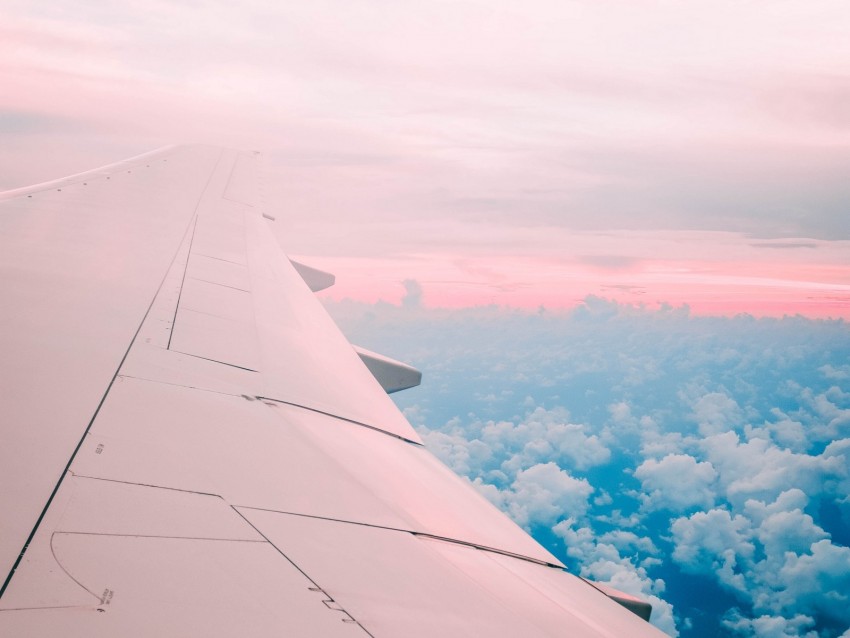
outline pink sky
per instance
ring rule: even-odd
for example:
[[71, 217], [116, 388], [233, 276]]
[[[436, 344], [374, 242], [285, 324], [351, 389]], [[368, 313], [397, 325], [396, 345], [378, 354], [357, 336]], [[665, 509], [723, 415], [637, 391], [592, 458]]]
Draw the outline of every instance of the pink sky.
[[[622, 233], [622, 237], [564, 234], [565, 245], [574, 244], [576, 251], [591, 244], [612, 254], [524, 254], [490, 253], [467, 255], [412, 253], [381, 258], [335, 257], [305, 257], [301, 260], [337, 273], [337, 285], [322, 294], [329, 298], [400, 303], [407, 292], [397, 273], [416, 280], [422, 290], [421, 304], [431, 307], [458, 307], [493, 304], [530, 309], [570, 309], [590, 294], [630, 304], [656, 308], [664, 303], [676, 306], [688, 305], [692, 313], [716, 315], [747, 313], [759, 316], [803, 315], [820, 318], [850, 318], [850, 267], [846, 264], [850, 242], [811, 241], [797, 245], [787, 239], [755, 242], [737, 234], [712, 232], [692, 233], [654, 233]], [[809, 253], [820, 250], [816, 259]]]
[[632, 303], [688, 305], [697, 313], [801, 314], [850, 318], [850, 40], [846, 36], [850, 7], [839, 1], [712, 2], [511, 0], [279, 3], [268, 0], [194, 3], [61, 0], [44, 4], [6, 0], [0, 12], [0, 188], [11, 188], [72, 173], [171, 143], [198, 141], [263, 150], [267, 159], [266, 204], [280, 220], [276, 227], [283, 248], [339, 275], [333, 296], [398, 302], [405, 278], [419, 281], [426, 305], [498, 304], [535, 308], [568, 308], [590, 293]]

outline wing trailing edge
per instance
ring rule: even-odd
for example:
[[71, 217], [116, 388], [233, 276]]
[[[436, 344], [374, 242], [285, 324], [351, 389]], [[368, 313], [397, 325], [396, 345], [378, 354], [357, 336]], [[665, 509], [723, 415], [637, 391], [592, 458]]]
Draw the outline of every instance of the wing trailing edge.
[[652, 609], [651, 604], [643, 600], [609, 586], [584, 579], [585, 581], [625, 608], [644, 620], [649, 622]]

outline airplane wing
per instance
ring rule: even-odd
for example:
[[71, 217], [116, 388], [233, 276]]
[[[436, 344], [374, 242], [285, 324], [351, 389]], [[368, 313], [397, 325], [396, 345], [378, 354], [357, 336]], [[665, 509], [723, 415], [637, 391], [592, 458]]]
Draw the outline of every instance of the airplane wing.
[[560, 562], [425, 450], [420, 439], [386, 393], [418, 382], [417, 371], [349, 344], [310, 291], [328, 283], [327, 275], [286, 259], [273, 237], [256, 180], [256, 154], [202, 146], [169, 148], [58, 181], [0, 194], [0, 434], [0, 635], [9, 636], [577, 636], [658, 636], [660, 632], [592, 585], [566, 572]]

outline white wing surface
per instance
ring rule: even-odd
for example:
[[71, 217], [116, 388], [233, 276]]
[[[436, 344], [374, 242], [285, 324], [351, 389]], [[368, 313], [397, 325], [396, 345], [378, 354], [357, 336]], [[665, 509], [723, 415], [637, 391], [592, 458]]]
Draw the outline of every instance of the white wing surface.
[[170, 148], [66, 179], [0, 195], [0, 399], [2, 406], [0, 473], [0, 636], [655, 636], [659, 632], [589, 584], [563, 571], [561, 563], [426, 451], [385, 392], [418, 382], [415, 369], [351, 346], [323, 310], [301, 275], [320, 287], [330, 276], [289, 261], [279, 250], [257, 197], [254, 154], [200, 146]]

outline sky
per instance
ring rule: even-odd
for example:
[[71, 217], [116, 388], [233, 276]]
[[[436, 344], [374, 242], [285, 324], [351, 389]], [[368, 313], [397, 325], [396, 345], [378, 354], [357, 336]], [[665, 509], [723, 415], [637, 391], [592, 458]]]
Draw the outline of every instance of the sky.
[[266, 161], [265, 201], [281, 215], [279, 239], [287, 251], [341, 274], [334, 298], [400, 300], [399, 272], [419, 282], [431, 306], [460, 307], [482, 304], [569, 309], [590, 294], [653, 307], [685, 304], [703, 314], [850, 316], [850, 150], [850, 44], [845, 34], [850, 10], [843, 1], [579, 2], [542, 0], [309, 2], [111, 2], [1, 0], [0, 19], [0, 189], [44, 181], [172, 143], [203, 142], [262, 150]]
[[352, 340], [423, 368], [424, 386], [395, 396], [433, 451], [579, 573], [653, 600], [653, 621], [672, 636], [844, 636], [848, 630], [850, 397], [850, 210], [850, 6], [840, 1], [383, 0], [109, 2], [0, 0], [0, 190], [66, 176], [169, 144], [197, 142], [260, 150], [264, 173], [261, 190], [279, 242], [289, 254], [338, 276], [322, 299]]

